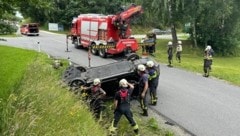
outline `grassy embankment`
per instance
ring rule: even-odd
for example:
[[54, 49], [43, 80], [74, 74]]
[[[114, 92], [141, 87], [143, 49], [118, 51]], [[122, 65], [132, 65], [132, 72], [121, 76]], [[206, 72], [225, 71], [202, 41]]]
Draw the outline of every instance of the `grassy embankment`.
[[[0, 55], [1, 60], [0, 71], [0, 77], [1, 87], [0, 96], [1, 100], [0, 105], [0, 117], [1, 121], [0, 130], [1, 135], [57, 135], [59, 136], [64, 135], [101, 136], [106, 136], [107, 130], [111, 123], [113, 116], [113, 111], [108, 107], [104, 112], [105, 117], [103, 122], [97, 122], [89, 111], [86, 105], [75, 95], [71, 93], [65, 88], [61, 87], [61, 74], [64, 69], [64, 67], [58, 70], [53, 69], [51, 65], [52, 61], [44, 55], [31, 51], [1, 46], [0, 47], [1, 54]], [[140, 133], [144, 135], [167, 136], [173, 135], [173, 133], [165, 129], [159, 128], [158, 124], [154, 118], [142, 118], [139, 114], [139, 109], [134, 109], [134, 115], [140, 127]], [[119, 124], [119, 135], [125, 136], [131, 134], [132, 136], [133, 132], [126, 119], [123, 117]], [[64, 63], [65, 67], [68, 64]]]
[[[211, 71], [210, 75], [223, 80], [228, 81], [233, 84], [236, 85], [240, 86], [240, 69], [239, 71], [240, 65], [240, 57], [221, 57], [216, 54], [213, 58], [212, 73]], [[190, 42], [186, 40], [182, 40], [183, 42], [182, 62], [178, 63], [174, 54], [173, 62], [173, 66], [176, 67], [186, 69], [194, 72], [203, 74], [203, 49], [195, 49], [191, 48], [191, 44]], [[155, 59], [160, 62], [163, 63], [168, 64], [167, 53], [167, 42], [170, 40], [164, 39], [159, 39], [157, 42], [157, 50], [155, 54]]]
[[1, 135], [53, 135], [57, 136], [64, 135], [91, 135], [106, 136], [106, 131], [98, 124], [97, 124], [85, 105], [74, 96], [59, 85], [60, 75], [62, 70], [56, 71], [52, 68], [51, 63], [46, 55], [38, 54], [36, 52], [13, 48], [0, 46], [1, 56], [0, 74], [1, 88], [0, 96], [1, 100], [0, 107], [1, 105]]

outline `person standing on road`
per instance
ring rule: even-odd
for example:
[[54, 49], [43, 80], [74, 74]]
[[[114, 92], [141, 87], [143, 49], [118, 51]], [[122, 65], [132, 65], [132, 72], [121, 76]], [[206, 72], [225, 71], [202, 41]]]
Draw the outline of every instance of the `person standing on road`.
[[178, 44], [176, 48], [176, 58], [179, 63], [181, 63], [181, 59], [182, 47], [182, 41], [178, 41]]
[[146, 71], [146, 67], [144, 65], [140, 64], [139, 66], [138, 64], [138, 73], [140, 77], [139, 80], [139, 86], [140, 104], [143, 111], [142, 115], [144, 116], [148, 116], [148, 110], [146, 96], [148, 89], [149, 85], [148, 87], [148, 75]]
[[128, 83], [126, 79], [121, 79], [119, 83], [120, 88], [119, 88], [118, 92], [116, 92], [114, 99], [114, 119], [111, 127], [110, 128], [110, 132], [114, 134], [115, 132], [116, 134], [117, 125], [120, 120], [122, 115], [124, 115], [127, 119], [133, 128], [135, 134], [138, 135], [138, 126], [134, 119], [133, 120], [133, 115], [131, 110], [130, 109], [130, 97], [134, 88], [134, 85], [129, 83]]
[[207, 77], [209, 76], [209, 73], [211, 69], [212, 61], [213, 51], [210, 45], [209, 45], [205, 48], [204, 53], [204, 64], [203, 65], [204, 75], [202, 76]]
[[171, 67], [172, 67], [172, 63], [173, 51], [173, 45], [171, 41], [169, 41], [168, 44], [168, 51], [167, 49], [168, 57], [168, 62], [169, 62], [168, 66]]
[[159, 70], [155, 65], [153, 61], [148, 61], [147, 64], [147, 68], [149, 76], [148, 79], [149, 88], [151, 100], [151, 104], [154, 105], [158, 104], [157, 103], [157, 92], [156, 92], [157, 90], [159, 78], [159, 74], [160, 74]]

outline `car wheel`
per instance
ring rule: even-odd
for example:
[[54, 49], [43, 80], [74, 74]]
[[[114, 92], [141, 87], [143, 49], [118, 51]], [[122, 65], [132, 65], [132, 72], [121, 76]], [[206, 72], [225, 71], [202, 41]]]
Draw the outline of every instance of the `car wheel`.
[[82, 66], [78, 66], [77, 69], [81, 72], [86, 72], [86, 68]]
[[97, 44], [93, 43], [91, 45], [91, 53], [95, 55], [99, 54], [98, 53], [98, 50], [96, 49], [96, 45]]
[[85, 82], [82, 80], [80, 79], [76, 79], [74, 80], [70, 83], [70, 87], [76, 89], [80, 88], [81, 86], [85, 85]]
[[127, 55], [127, 60], [133, 61], [139, 59], [140, 58], [137, 54], [133, 53], [131, 53]]

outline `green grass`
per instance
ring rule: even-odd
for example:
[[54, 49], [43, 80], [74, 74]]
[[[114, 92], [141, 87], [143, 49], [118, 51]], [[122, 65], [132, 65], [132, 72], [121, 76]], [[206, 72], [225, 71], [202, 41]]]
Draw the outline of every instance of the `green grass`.
[[[6, 35], [0, 35], [0, 37], [19, 37], [21, 36], [19, 35], [15, 33], [16, 34]], [[0, 38], [0, 39], [1, 39], [2, 38]]]
[[[239, 71], [240, 65], [240, 57], [219, 57], [216, 53], [213, 58], [212, 73], [211, 71], [210, 75], [223, 80], [227, 81], [232, 84], [240, 86], [240, 69]], [[203, 49], [197, 49], [195, 48], [193, 49], [190, 42], [186, 40], [183, 40], [183, 45], [182, 60], [181, 64], [176, 61], [175, 53], [173, 59], [173, 66], [176, 67], [181, 68], [198, 73], [204, 74], [203, 73]], [[157, 50], [155, 54], [155, 59], [160, 62], [163, 63], [168, 64], [167, 53], [167, 42], [170, 40], [164, 39], [159, 39], [157, 42]]]
[[4, 99], [8, 97], [11, 92], [19, 85], [19, 80], [20, 82], [22, 78], [24, 73], [25, 73], [27, 67], [34, 59], [36, 55], [36, 53], [34, 52], [29, 52], [31, 51], [21, 49], [13, 48], [5, 46], [0, 46], [0, 53], [1, 51], [0, 57], [1, 55], [0, 60], [1, 63], [0, 68], [0, 80], [1, 84], [0, 89], [0, 99]]
[[[60, 81], [61, 74], [64, 68], [58, 70], [54, 70], [51, 65], [52, 61], [49, 60], [46, 55], [40, 54], [36, 55], [36, 52], [26, 51], [19, 49], [0, 46], [1, 52], [1, 63], [6, 66], [1, 68], [1, 91], [3, 87], [8, 94], [1, 93], [1, 97], [6, 100], [5, 104], [1, 103], [1, 128], [0, 135], [49, 135], [60, 136], [64, 135], [73, 136], [79, 135], [88, 136], [105, 136], [106, 134], [105, 130], [97, 123], [95, 121], [85, 104], [74, 95], [61, 86]], [[9, 81], [2, 86], [2, 85], [7, 80]]]

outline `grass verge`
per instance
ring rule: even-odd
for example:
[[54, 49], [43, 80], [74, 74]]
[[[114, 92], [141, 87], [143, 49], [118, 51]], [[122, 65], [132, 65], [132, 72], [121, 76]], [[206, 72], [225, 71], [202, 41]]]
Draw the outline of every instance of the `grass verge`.
[[[217, 53], [213, 58], [212, 73], [211, 71], [210, 76], [213, 76], [219, 79], [221, 79], [227, 81], [232, 84], [240, 86], [240, 74], [239, 70], [240, 66], [240, 63], [237, 63], [240, 61], [240, 57], [223, 57], [217, 56]], [[183, 40], [183, 46], [182, 59], [181, 63], [178, 63], [174, 53], [173, 60], [173, 66], [176, 67], [181, 68], [197, 73], [202, 73], [203, 75], [203, 49], [195, 48], [191, 48], [191, 43], [187, 40]], [[154, 58], [159, 62], [166, 64], [168, 64], [167, 53], [167, 44], [169, 40], [167, 39], [158, 39], [157, 42], [155, 57]], [[139, 53], [140, 55], [140, 50]]]
[[[7, 85], [5, 85], [5, 90], [9, 92], [9, 95], [1, 95], [5, 100], [5, 104], [1, 103], [1, 135], [57, 135], [59, 136], [64, 135], [93, 135], [104, 136], [106, 135], [105, 131], [98, 123], [97, 124], [85, 105], [71, 93], [70, 93], [65, 89], [60, 86], [59, 81], [63, 69], [57, 70], [57, 71], [52, 68], [51, 62], [46, 55], [38, 54], [37, 56], [35, 52], [27, 51], [27, 54], [17, 54], [23, 50], [12, 48], [14, 49], [6, 48], [1, 46], [1, 52], [5, 51], [8, 56], [7, 60], [1, 60], [1, 62], [11, 61], [7, 64], [10, 66], [1, 69], [7, 72], [0, 81], [5, 81], [9, 74], [13, 76]], [[28, 57], [21, 60], [28, 64], [24, 65], [19, 62], [19, 66], [12, 62], [14, 62], [23, 56]], [[27, 58], [35, 61], [27, 61]], [[9, 56], [14, 56], [18, 58], [12, 58]], [[15, 86], [14, 87], [14, 83], [19, 85]], [[13, 70], [9, 70], [11, 66]], [[1, 57], [2, 59], [2, 52]]]

